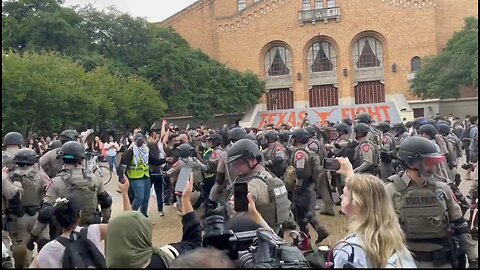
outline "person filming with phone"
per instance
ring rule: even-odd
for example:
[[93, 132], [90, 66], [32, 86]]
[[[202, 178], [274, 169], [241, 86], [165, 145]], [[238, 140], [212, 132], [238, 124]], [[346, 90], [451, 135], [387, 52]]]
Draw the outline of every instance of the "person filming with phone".
[[[263, 158], [257, 145], [252, 140], [246, 139], [241, 139], [233, 144], [228, 150], [228, 156], [227, 163], [231, 164], [234, 171], [238, 177], [234, 182], [234, 187], [235, 191], [234, 198], [234, 208], [235, 214], [248, 211], [248, 204], [247, 193], [250, 193], [258, 211], [272, 229], [277, 233], [281, 230], [281, 225], [294, 216], [290, 215], [290, 201], [287, 196], [287, 192], [283, 181], [266, 171], [263, 163]], [[231, 209], [231, 200], [227, 205], [227, 212], [229, 212], [229, 216], [233, 216]]]
[[349, 232], [347, 237], [337, 243], [328, 254], [326, 262], [336, 268], [416, 268], [415, 262], [406, 245], [405, 237], [395, 213], [392, 201], [389, 197], [382, 180], [372, 175], [366, 174], [355, 174], [351, 164], [347, 158], [324, 159], [325, 170], [335, 170], [346, 178], [346, 184], [344, 188], [341, 203], [341, 209], [348, 219]]

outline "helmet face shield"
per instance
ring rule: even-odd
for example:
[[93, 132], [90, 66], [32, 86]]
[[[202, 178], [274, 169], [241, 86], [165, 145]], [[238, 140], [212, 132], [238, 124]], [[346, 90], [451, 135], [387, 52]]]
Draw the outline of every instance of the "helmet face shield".
[[428, 156], [423, 156], [421, 161], [419, 161], [419, 166], [418, 168], [421, 175], [426, 177], [430, 177], [434, 175], [435, 174], [439, 174], [440, 172], [446, 165], [447, 164], [446, 159], [443, 155], [430, 155]]

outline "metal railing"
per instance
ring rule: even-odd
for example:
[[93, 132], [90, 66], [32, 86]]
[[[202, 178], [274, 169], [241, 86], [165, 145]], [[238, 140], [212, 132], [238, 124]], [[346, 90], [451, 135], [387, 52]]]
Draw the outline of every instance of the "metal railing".
[[340, 18], [340, 7], [331, 7], [333, 8], [328, 8], [309, 10], [299, 11], [299, 21], [304, 22], [313, 22], [322, 20], [327, 21], [330, 19], [335, 19], [339, 20]]

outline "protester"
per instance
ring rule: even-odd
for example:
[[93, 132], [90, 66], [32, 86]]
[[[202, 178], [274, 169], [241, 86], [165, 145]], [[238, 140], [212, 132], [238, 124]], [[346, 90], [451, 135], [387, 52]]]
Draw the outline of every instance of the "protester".
[[106, 151], [107, 163], [108, 161], [109, 167], [111, 172], [113, 172], [113, 169], [117, 167], [117, 161], [116, 159], [117, 153], [120, 149], [120, 147], [116, 141], [115, 143], [113, 136], [109, 136], [109, 139], [107, 143], [105, 143], [103, 147]]
[[105, 245], [105, 251], [107, 266], [110, 268], [168, 268], [175, 258], [189, 253], [194, 249], [202, 246], [202, 240], [200, 224], [195, 215], [191, 202], [191, 197], [193, 186], [193, 176], [191, 176], [182, 194], [182, 214], [183, 234], [181, 242], [175, 243], [158, 248], [153, 246], [152, 241], [152, 223], [144, 216], [136, 211], [132, 211], [128, 196], [129, 180], [125, 179], [125, 184], [119, 184], [122, 192], [123, 203], [125, 212], [112, 219], [109, 224]]
[[[79, 225], [80, 219], [81, 202], [79, 198], [76, 197], [58, 198], [53, 208], [53, 215], [58, 223], [62, 227], [63, 231], [62, 235], [58, 238], [49, 242], [42, 248], [37, 257], [35, 257], [30, 267], [31, 268], [64, 268], [63, 260], [64, 262], [65, 241], [77, 239], [82, 229]], [[87, 237], [93, 244], [96, 249], [103, 255], [103, 250], [101, 242], [105, 239], [108, 224], [94, 224], [87, 227]], [[98, 268], [101, 265], [97, 265]]]
[[413, 257], [409, 252], [405, 244], [405, 238], [399, 223], [391, 201], [387, 194], [382, 180], [372, 175], [354, 174], [352, 166], [347, 158], [337, 158], [341, 166], [338, 173], [346, 177], [346, 182], [341, 201], [342, 211], [349, 219], [349, 235], [336, 245], [333, 252], [335, 268], [343, 268], [350, 266], [349, 268], [383, 268], [388, 266], [404, 268], [416, 268]]

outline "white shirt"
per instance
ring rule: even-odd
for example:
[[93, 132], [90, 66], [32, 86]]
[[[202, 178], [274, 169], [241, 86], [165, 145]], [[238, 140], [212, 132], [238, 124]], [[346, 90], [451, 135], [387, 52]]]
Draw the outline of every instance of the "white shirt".
[[[52, 240], [45, 245], [39, 253], [37, 259], [40, 268], [63, 268], [63, 256], [65, 251], [65, 247], [61, 243], [56, 240]], [[105, 257], [103, 247], [101, 241], [100, 228], [99, 224], [94, 224], [89, 226], [88, 225], [87, 237], [98, 249]], [[73, 231], [80, 232], [81, 228], [79, 226]]]

